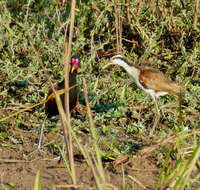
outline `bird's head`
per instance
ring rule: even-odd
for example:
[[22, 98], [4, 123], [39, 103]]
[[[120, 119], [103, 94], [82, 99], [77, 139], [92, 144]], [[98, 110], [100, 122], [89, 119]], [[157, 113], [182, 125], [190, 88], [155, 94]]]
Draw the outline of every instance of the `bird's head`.
[[109, 61], [103, 68], [104, 69], [111, 65], [118, 65], [123, 67], [128, 66], [130, 66], [129, 62], [121, 55], [116, 55], [112, 57]]
[[80, 58], [77, 56], [72, 56], [71, 59], [71, 68], [70, 72], [73, 73], [75, 72], [78, 73], [80, 72]]

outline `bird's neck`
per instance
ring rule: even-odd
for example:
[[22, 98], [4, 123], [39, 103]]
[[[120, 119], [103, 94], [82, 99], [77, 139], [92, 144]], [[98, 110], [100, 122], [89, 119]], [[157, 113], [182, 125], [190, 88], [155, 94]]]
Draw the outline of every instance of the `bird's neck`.
[[69, 76], [69, 87], [74, 86], [72, 85], [76, 85], [76, 73], [70, 73]]
[[[71, 86], [76, 85], [76, 73], [69, 73], [69, 87], [73, 87]], [[64, 80], [58, 84], [58, 89], [64, 89], [65, 87], [65, 80]]]
[[115, 63], [113, 64], [116, 64], [124, 68], [129, 74], [129, 76], [130, 74], [132, 78], [133, 77], [135, 81], [139, 80], [140, 70], [140, 69], [135, 66], [131, 66], [126, 63], [126, 62], [122, 60], [119, 60]]

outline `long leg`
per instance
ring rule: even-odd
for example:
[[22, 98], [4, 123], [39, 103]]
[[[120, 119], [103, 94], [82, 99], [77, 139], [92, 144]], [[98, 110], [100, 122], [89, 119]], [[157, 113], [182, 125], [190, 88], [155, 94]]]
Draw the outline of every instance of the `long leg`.
[[157, 101], [157, 99], [155, 99], [154, 103], [155, 101], [155, 104], [158, 116], [159, 114], [160, 116], [160, 111]]
[[160, 110], [157, 102], [157, 98], [153, 95], [151, 93], [152, 98], [154, 101], [156, 107], [157, 113], [157, 115], [160, 115]]
[[156, 97], [152, 95], [152, 97], [154, 101], [156, 107], [157, 113], [155, 116], [154, 121], [154, 123], [152, 128], [150, 132], [150, 136], [152, 136], [154, 131], [160, 120], [160, 112], [157, 101]]

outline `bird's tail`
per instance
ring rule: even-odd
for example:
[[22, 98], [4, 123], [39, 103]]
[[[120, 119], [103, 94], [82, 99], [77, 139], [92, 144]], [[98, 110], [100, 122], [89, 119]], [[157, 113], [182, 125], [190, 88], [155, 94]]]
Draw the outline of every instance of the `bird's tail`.
[[177, 94], [178, 95], [182, 94], [183, 90], [183, 87], [174, 83], [173, 84], [172, 86], [171, 84], [171, 93], [173, 94]]

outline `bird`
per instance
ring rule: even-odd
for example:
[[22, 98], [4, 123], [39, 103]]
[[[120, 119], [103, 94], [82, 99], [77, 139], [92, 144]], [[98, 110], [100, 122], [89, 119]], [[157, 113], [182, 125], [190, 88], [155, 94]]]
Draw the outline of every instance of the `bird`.
[[153, 68], [147, 67], [141, 67], [136, 65], [132, 65], [121, 55], [114, 55], [109, 61], [103, 68], [104, 69], [111, 65], [118, 65], [125, 69], [125, 70], [133, 79], [137, 86], [145, 92], [150, 94], [156, 106], [157, 112], [159, 115], [160, 113], [157, 102], [157, 98], [161, 96], [164, 96], [168, 94], [172, 95], [174, 94], [176, 95], [181, 94], [182, 90], [183, 90], [182, 86], [178, 85], [169, 79], [161, 72]]
[[[77, 56], [72, 56], [71, 58], [69, 76], [69, 89], [71, 86], [71, 89], [69, 91], [69, 108], [71, 112], [74, 109], [78, 103], [78, 94], [77, 85], [76, 87], [77, 81], [76, 79], [77, 73], [81, 72], [80, 71], [80, 58]], [[59, 114], [54, 94], [52, 89], [50, 89], [48, 93], [45, 105], [45, 113], [46, 113], [48, 117], [51, 117]], [[56, 91], [61, 91], [65, 89], [65, 80], [62, 81], [57, 84], [53, 86]], [[62, 104], [65, 109], [64, 98], [65, 100], [65, 95], [63, 92], [60, 96], [62, 103]]]

